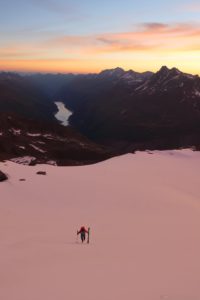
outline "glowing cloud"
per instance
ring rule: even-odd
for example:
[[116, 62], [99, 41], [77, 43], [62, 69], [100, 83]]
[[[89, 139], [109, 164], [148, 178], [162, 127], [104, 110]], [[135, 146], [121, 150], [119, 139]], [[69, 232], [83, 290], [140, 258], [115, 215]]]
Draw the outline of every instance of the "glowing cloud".
[[[134, 31], [85, 35], [65, 35], [41, 41], [27, 45], [11, 45], [6, 48], [0, 48], [0, 68], [2, 69], [6, 61], [10, 67], [13, 63], [13, 68], [19, 66], [19, 60], [24, 69], [34, 69], [37, 67], [40, 71], [43, 65], [44, 70], [55, 71], [93, 72], [103, 68], [110, 67], [119, 66], [141, 70], [149, 69], [154, 70], [158, 68], [163, 64], [167, 64], [170, 66], [176, 66], [188, 71], [195, 73], [199, 73], [196, 62], [200, 60], [200, 24], [186, 23], [169, 24], [161, 23], [144, 23], [136, 26]], [[14, 60], [9, 61], [10, 57]]]
[[200, 25], [190, 24], [176, 24], [146, 23], [138, 26], [137, 30], [129, 32], [113, 33], [109, 33], [97, 35], [85, 36], [75, 36], [67, 35], [47, 41], [46, 46], [57, 48], [73, 49], [76, 51], [82, 52], [87, 51], [95, 53], [104, 52], [142, 51], [157, 50], [177, 51], [184, 50], [200, 50], [200, 43], [197, 42], [200, 37]]

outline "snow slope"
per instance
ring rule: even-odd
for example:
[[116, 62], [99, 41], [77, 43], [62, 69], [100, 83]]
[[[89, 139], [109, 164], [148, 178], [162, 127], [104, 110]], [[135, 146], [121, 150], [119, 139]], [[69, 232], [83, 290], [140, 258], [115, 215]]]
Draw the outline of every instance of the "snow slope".
[[[131, 154], [112, 159], [95, 165], [80, 167], [66, 167], [40, 166], [28, 167], [10, 162], [0, 163], [0, 169], [10, 175], [9, 181], [0, 185], [0, 299], [5, 300], [129, 300], [200, 300], [200, 274], [200, 153], [189, 150], [160, 152]], [[76, 230], [82, 225], [91, 226], [91, 244], [82, 244], [76, 240]], [[47, 176], [35, 175], [39, 170], [47, 171]], [[24, 177], [27, 181], [18, 181]]]

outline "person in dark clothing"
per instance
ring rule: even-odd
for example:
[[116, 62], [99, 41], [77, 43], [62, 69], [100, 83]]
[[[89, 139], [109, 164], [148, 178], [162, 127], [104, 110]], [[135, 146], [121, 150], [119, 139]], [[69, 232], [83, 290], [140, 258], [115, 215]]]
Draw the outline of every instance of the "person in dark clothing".
[[83, 225], [78, 232], [77, 230], [77, 235], [79, 235], [80, 233], [82, 243], [85, 241], [86, 237], [86, 232], [88, 235], [88, 229], [87, 231]]

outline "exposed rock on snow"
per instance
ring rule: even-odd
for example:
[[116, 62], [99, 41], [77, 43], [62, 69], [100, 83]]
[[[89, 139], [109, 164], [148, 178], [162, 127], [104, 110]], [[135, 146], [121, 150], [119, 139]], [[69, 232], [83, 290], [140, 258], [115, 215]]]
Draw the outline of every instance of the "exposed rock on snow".
[[5, 181], [8, 179], [7, 175], [5, 174], [1, 171], [0, 172], [0, 182]]
[[35, 174], [42, 175], [46, 175], [47, 174], [46, 171], [39, 171]]

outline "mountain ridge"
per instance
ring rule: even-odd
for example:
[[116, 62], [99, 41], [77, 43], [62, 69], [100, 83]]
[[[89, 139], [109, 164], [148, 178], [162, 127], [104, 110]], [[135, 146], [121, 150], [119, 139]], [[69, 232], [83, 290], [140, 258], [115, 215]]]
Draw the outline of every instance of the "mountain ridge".
[[[39, 123], [44, 122], [51, 132], [58, 122], [54, 116], [57, 110], [55, 103], [59, 98], [73, 113], [69, 120], [70, 126], [94, 143], [108, 146], [112, 149], [112, 153], [132, 152], [138, 149], [171, 149], [183, 147], [194, 147], [199, 148], [200, 144], [200, 79], [198, 75], [193, 75], [182, 72], [176, 68], [169, 68], [163, 65], [158, 72], [154, 73], [148, 71], [140, 73], [132, 70], [125, 71], [121, 68], [109, 69], [96, 74], [79, 75], [67, 74], [33, 74], [25, 76], [13, 73], [0, 73], [0, 112], [7, 115], [14, 114], [18, 118], [23, 118], [25, 123], [34, 122]], [[9, 143], [13, 142], [11, 136]], [[67, 151], [66, 144], [64, 148]]]
[[[102, 88], [96, 93], [99, 80], [95, 82], [89, 81], [91, 83], [89, 92], [85, 83], [89, 85], [86, 79], [82, 79], [81, 82], [74, 80], [74, 85], [69, 88], [63, 96], [65, 104], [69, 106], [74, 113], [70, 118], [70, 124], [95, 141], [121, 140], [128, 141], [132, 143], [149, 143], [150, 140], [168, 139], [176, 137], [180, 140], [185, 136], [196, 134], [200, 132], [200, 79], [198, 75], [193, 75], [181, 72], [176, 68], [169, 69], [164, 65], [159, 71], [138, 82], [138, 80], [131, 82], [122, 80], [122, 71], [117, 70], [117, 74], [121, 74], [117, 81], [112, 80], [107, 89]], [[195, 137], [194, 144], [198, 143]]]

